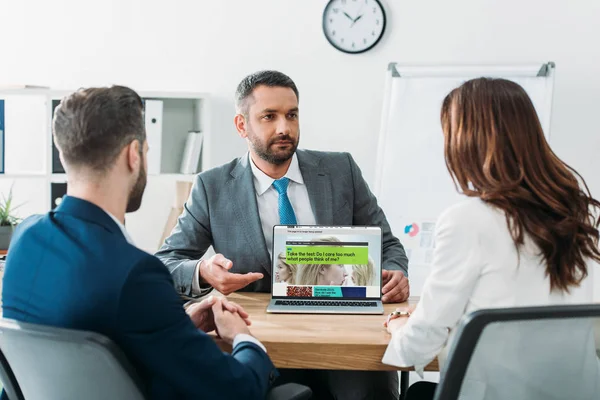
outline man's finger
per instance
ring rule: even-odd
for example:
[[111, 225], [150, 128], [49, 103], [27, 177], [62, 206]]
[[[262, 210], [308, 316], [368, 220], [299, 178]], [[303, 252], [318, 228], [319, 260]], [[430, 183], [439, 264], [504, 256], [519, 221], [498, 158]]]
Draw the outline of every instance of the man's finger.
[[400, 293], [395, 296], [393, 300], [395, 302], [403, 302], [407, 300], [408, 300], [410, 292], [408, 286], [401, 288]]
[[213, 264], [219, 265], [227, 270], [231, 269], [233, 265], [232, 261], [226, 258], [221, 254], [216, 254], [213, 258]]
[[197, 305], [197, 310], [207, 310], [211, 308], [214, 303], [215, 299], [216, 298], [212, 295], [198, 303], [196, 303]]
[[404, 274], [401, 274], [400, 277], [398, 285], [402, 288], [405, 288], [409, 286], [409, 281]]
[[235, 305], [227, 299], [225, 298], [222, 299], [222, 304], [225, 309], [233, 313], [237, 312], [237, 309]]
[[236, 290], [240, 288], [244, 287], [251, 283], [261, 279], [265, 276], [261, 273], [247, 273], [245, 274], [229, 273], [226, 278], [227, 282], [225, 283], [231, 286], [237, 286]]
[[403, 292], [408, 296], [410, 292], [410, 282], [408, 278], [403, 274], [402, 275], [401, 273], [400, 278], [398, 285], [399, 286], [401, 287]]
[[389, 276], [390, 274], [388, 270], [382, 270], [382, 278], [385, 280], [389, 279]]
[[194, 316], [202, 314], [207, 311], [211, 308], [215, 300], [215, 296], [210, 296], [210, 297], [199, 302], [193, 303], [187, 307], [185, 311], [189, 316], [193, 318]]
[[223, 313], [223, 307], [220, 299], [216, 298], [212, 306], [213, 315], [214, 315], [216, 319], [217, 316], [221, 316]]
[[216, 287], [223, 295], [228, 295], [264, 277], [264, 275], [260, 273], [251, 273], [243, 274], [231, 273], [227, 273], [221, 285]]
[[399, 282], [399, 278], [394, 274], [390, 274], [392, 275], [388, 282], [386, 283], [382, 289], [382, 293], [385, 295], [386, 294], [394, 288], [396, 287]]
[[407, 287], [403, 288], [401, 293], [402, 297], [400, 300], [401, 301], [405, 301], [409, 298], [410, 294], [410, 289], [407, 285]]
[[396, 296], [397, 296], [401, 293], [402, 289], [397, 285], [396, 286], [392, 288], [389, 292], [384, 295], [382, 299], [385, 302], [393, 302], [396, 300]]
[[244, 309], [242, 306], [234, 302], [230, 301], [229, 300], [229, 304], [235, 307], [235, 308], [237, 312], [242, 318], [246, 319], [250, 316], [249, 315]]

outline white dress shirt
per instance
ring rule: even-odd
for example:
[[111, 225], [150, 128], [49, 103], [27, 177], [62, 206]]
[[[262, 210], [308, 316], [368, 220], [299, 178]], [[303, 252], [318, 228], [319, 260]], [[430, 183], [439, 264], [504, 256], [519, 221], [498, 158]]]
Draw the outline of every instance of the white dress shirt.
[[[383, 358], [382, 363], [403, 367], [414, 366], [416, 371], [422, 375], [424, 367], [438, 355], [442, 369], [453, 338], [453, 332], [463, 315], [479, 309], [588, 303], [593, 303], [593, 274], [597, 264], [588, 262], [588, 277], [584, 279], [579, 287], [571, 288], [569, 293], [550, 291], [550, 283], [546, 273], [546, 265], [533, 241], [526, 236], [524, 245], [517, 251], [508, 228], [504, 212], [485, 203], [479, 199], [473, 198], [451, 207], [441, 215], [436, 226], [435, 241], [436, 245], [431, 272], [425, 282], [420, 300], [415, 310], [402, 328], [394, 332]], [[533, 368], [526, 367], [527, 354], [520, 354], [521, 359], [503, 367], [516, 377], [528, 378]], [[498, 345], [486, 352], [487, 360], [501, 359], [503, 349], [500, 338]], [[552, 333], [556, 335], [564, 335], [564, 348], [559, 350], [569, 352], [568, 346], [573, 337], [586, 336], [566, 331]], [[476, 390], [480, 394], [469, 396], [470, 400], [490, 398], [492, 390], [485, 391], [484, 383]], [[598, 374], [592, 369], [591, 374]]]
[[[234, 349], [239, 343], [246, 342], [251, 342], [255, 344], [261, 348], [266, 354], [266, 349], [262, 343], [252, 336], [247, 334], [237, 334], [234, 338], [232, 346]], [[117, 225], [121, 231], [128, 243], [135, 247], [135, 245], [131, 237], [126, 230], [125, 226], [115, 217], [109, 212], [105, 211], [113, 220]]]
[[[249, 153], [248, 156], [252, 170], [260, 220], [268, 251], [272, 258], [273, 232], [273, 226], [280, 225], [278, 200], [279, 194], [272, 185], [275, 180], [264, 173], [255, 165]], [[307, 189], [300, 170], [297, 155], [294, 154], [288, 170], [284, 176], [290, 180], [287, 190], [288, 197], [293, 207], [296, 219], [298, 225], [315, 225], [316, 223], [310, 202]]]

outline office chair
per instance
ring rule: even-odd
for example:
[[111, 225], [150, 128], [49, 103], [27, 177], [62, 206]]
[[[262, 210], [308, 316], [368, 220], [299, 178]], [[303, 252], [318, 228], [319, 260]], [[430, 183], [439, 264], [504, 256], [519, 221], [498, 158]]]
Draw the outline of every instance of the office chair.
[[456, 337], [448, 355], [448, 359], [435, 394], [435, 400], [449, 400], [474, 398], [519, 400], [590, 399], [600, 398], [600, 361], [596, 354], [597, 343], [594, 338], [594, 324], [600, 321], [600, 304], [534, 307], [479, 310], [464, 317], [456, 330]]
[[[45, 326], [2, 319], [0, 323], [0, 349], [5, 357], [6, 364], [18, 383], [13, 393], [22, 393], [21, 397], [15, 395], [14, 400], [20, 400], [24, 398], [28, 400], [47, 399], [75, 400], [84, 399], [90, 400], [113, 399], [144, 400], [146, 397], [139, 377], [120, 349], [109, 338], [97, 333]], [[295, 384], [287, 384], [273, 389], [267, 396], [267, 400], [308, 400], [312, 394], [309, 388]], [[13, 400], [11, 394], [7, 389], [7, 395]]]
[[3, 390], [10, 400], [24, 400], [24, 398], [19, 385], [10, 366], [3, 353], [0, 350], [0, 381], [2, 385]]

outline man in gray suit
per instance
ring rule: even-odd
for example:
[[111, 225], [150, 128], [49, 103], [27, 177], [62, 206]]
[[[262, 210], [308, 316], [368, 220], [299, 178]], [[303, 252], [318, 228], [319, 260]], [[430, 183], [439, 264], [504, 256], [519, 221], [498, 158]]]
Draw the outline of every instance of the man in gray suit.
[[[236, 94], [237, 115], [234, 120], [238, 134], [248, 142], [249, 153], [225, 165], [200, 173], [176, 226], [156, 255], [164, 262], [171, 272], [177, 289], [182, 296], [201, 297], [213, 288], [227, 295], [237, 290], [269, 292], [271, 288], [272, 228], [278, 224], [335, 226], [354, 225], [379, 225], [383, 232], [383, 302], [402, 302], [410, 296], [407, 275], [408, 260], [398, 239], [393, 236], [384, 214], [350, 154], [304, 150], [297, 150], [299, 139], [298, 89], [289, 77], [277, 71], [262, 71], [246, 77], [239, 85]], [[397, 398], [397, 373], [331, 372], [319, 379], [336, 398]], [[211, 244], [217, 254], [211, 257], [202, 258]], [[313, 375], [311, 387], [318, 393]]]

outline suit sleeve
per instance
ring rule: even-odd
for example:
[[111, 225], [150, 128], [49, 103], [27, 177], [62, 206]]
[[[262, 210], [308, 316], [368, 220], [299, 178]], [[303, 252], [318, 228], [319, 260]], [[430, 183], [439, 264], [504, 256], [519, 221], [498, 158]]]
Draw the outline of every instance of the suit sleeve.
[[408, 277], [408, 260], [404, 248], [398, 239], [392, 234], [391, 229], [383, 211], [379, 206], [376, 198], [369, 188], [363, 177], [360, 169], [349, 153], [348, 156], [352, 174], [354, 193], [354, 209], [353, 224], [358, 225], [376, 225], [382, 227], [383, 243], [383, 268], [387, 270], [401, 270]]
[[197, 297], [198, 293], [193, 292], [193, 284], [198, 262], [212, 244], [212, 236], [210, 222], [208, 200], [206, 190], [202, 178], [198, 176], [193, 186], [190, 196], [187, 201], [174, 229], [156, 254], [159, 259], [165, 264], [172, 276], [177, 292], [181, 295]]
[[185, 312], [177, 295], [173, 288], [172, 281], [166, 269], [158, 260], [147, 258], [131, 271], [124, 285], [119, 303], [118, 317], [116, 323], [120, 346], [145, 376], [154, 376], [157, 382], [164, 382], [184, 398], [199, 398], [214, 399], [229, 398], [264, 399], [277, 373], [267, 354], [259, 346], [249, 342], [241, 342], [233, 350], [233, 355], [222, 352], [210, 336], [195, 327]]

